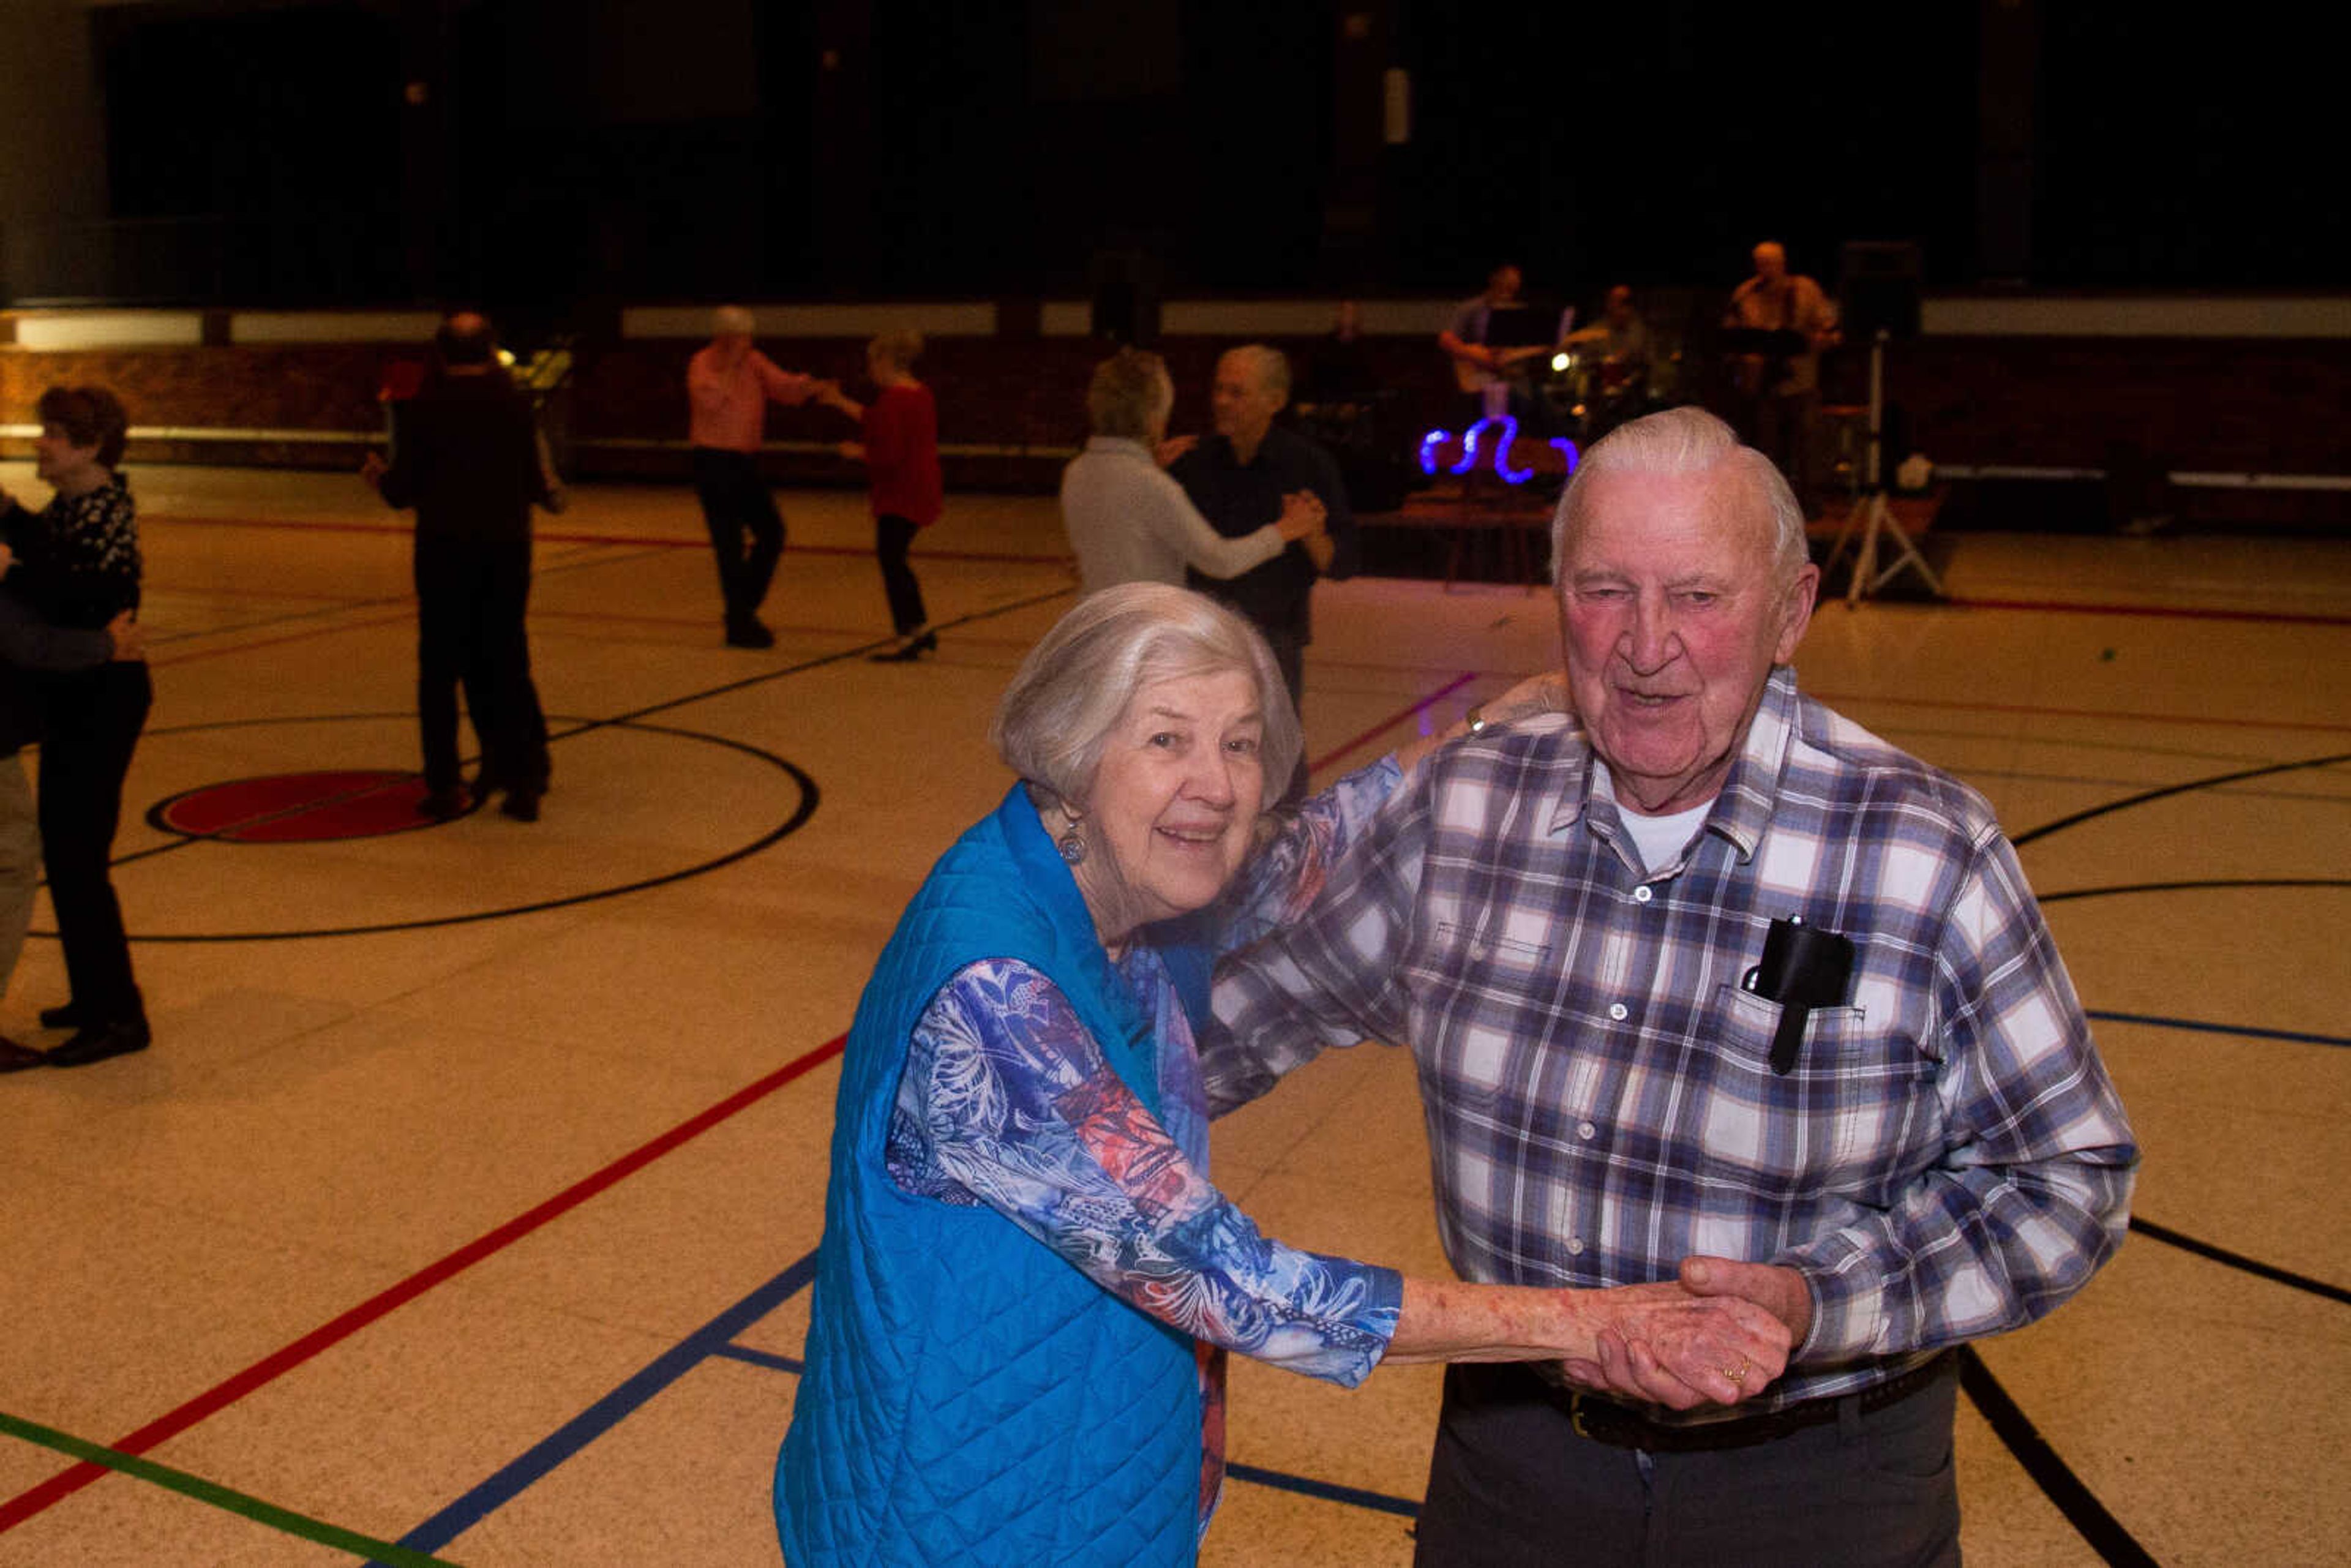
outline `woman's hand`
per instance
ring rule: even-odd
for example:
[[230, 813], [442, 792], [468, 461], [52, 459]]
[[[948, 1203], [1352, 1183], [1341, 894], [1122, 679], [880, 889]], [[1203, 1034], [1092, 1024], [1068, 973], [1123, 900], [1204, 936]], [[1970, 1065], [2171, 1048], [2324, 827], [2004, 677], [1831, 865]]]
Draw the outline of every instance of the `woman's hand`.
[[381, 455], [371, 451], [366, 455], [359, 470], [360, 477], [372, 488], [381, 489], [382, 478], [388, 471], [389, 465]]
[[1327, 519], [1327, 510], [1319, 497], [1310, 491], [1299, 491], [1284, 495], [1282, 509], [1274, 526], [1285, 542], [1299, 542], [1323, 531]]
[[1792, 1342], [1786, 1324], [1767, 1310], [1741, 1298], [1696, 1296], [1675, 1281], [1604, 1290], [1482, 1286], [1406, 1278], [1397, 1327], [1384, 1361], [1548, 1362], [1561, 1364], [1570, 1380], [1589, 1388], [1687, 1410], [1705, 1403], [1734, 1404], [1761, 1391], [1783, 1372]]

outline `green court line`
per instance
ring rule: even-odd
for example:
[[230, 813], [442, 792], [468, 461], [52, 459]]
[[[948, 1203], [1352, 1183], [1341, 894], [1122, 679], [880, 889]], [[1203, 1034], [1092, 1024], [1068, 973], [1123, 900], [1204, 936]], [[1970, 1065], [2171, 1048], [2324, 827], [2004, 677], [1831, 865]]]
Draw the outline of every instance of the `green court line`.
[[101, 1446], [0, 1411], [0, 1435], [12, 1436], [90, 1463], [100, 1465], [293, 1535], [398, 1568], [455, 1568], [448, 1561], [381, 1541], [287, 1510], [199, 1477]]

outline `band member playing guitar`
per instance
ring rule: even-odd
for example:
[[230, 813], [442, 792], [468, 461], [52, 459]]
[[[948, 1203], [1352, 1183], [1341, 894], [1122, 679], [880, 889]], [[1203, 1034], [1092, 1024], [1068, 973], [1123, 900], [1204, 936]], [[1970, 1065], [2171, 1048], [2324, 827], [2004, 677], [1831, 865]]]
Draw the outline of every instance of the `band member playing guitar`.
[[1569, 322], [1562, 319], [1559, 333], [1538, 342], [1515, 341], [1497, 319], [1509, 320], [1524, 314], [1521, 271], [1516, 265], [1505, 262], [1491, 271], [1485, 290], [1459, 305], [1437, 341], [1451, 363], [1458, 389], [1464, 395], [1463, 425], [1510, 411], [1526, 425], [1535, 419], [1534, 401], [1527, 373], [1517, 368], [1529, 361], [1552, 354]]

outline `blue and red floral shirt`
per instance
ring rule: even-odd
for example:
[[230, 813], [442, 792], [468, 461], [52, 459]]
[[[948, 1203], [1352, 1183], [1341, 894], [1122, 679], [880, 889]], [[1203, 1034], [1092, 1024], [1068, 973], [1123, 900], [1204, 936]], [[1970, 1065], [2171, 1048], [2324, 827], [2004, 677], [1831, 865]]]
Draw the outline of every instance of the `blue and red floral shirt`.
[[[958, 970], [917, 1021], [892, 1118], [885, 1159], [895, 1181], [912, 1195], [993, 1208], [1114, 1294], [1200, 1342], [1204, 1420], [1203, 1524], [1222, 1481], [1224, 1354], [1232, 1349], [1288, 1369], [1353, 1387], [1378, 1364], [1396, 1326], [1402, 1280], [1395, 1270], [1299, 1249], [1270, 1239], [1208, 1179], [1208, 1113], [1190, 1024], [1160, 953], [1137, 942], [1116, 965], [1154, 1029], [1160, 1118], [1117, 1075], [1054, 981], [1033, 967], [1012, 960], [985, 960]], [[1394, 761], [1382, 760], [1306, 803], [1248, 866], [1217, 909], [1217, 946], [1238, 947], [1301, 913], [1355, 837], [1401, 780]]]

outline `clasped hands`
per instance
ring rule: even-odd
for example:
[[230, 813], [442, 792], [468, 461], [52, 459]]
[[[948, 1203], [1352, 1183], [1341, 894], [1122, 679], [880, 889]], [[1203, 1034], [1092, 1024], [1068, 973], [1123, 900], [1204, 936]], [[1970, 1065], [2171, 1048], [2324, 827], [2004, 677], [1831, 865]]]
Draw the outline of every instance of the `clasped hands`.
[[1594, 1291], [1586, 1300], [1598, 1329], [1595, 1359], [1569, 1358], [1552, 1366], [1567, 1384], [1586, 1391], [1686, 1410], [1706, 1404], [1734, 1405], [1761, 1393], [1784, 1371], [1789, 1356], [1810, 1330], [1811, 1303], [1803, 1279], [1792, 1268], [1714, 1258], [1685, 1259], [1677, 1280]]
[[1276, 522], [1277, 530], [1285, 541], [1297, 542], [1323, 532], [1327, 519], [1327, 507], [1312, 491], [1301, 490], [1284, 494], [1282, 509]]

